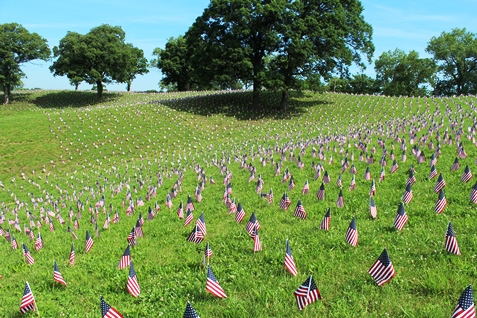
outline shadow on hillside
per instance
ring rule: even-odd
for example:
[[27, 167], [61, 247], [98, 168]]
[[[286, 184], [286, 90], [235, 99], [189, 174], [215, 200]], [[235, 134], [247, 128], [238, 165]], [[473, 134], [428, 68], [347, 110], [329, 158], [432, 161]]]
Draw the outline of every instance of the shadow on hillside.
[[121, 96], [117, 93], [104, 92], [101, 101], [98, 102], [96, 92], [92, 91], [51, 91], [53, 92], [48, 92], [43, 95], [39, 96], [32, 100], [34, 104], [41, 108], [52, 108], [81, 107], [90, 106], [106, 102], [113, 101]]
[[259, 108], [252, 107], [252, 92], [226, 92], [224, 93], [213, 93], [209, 95], [191, 97], [179, 99], [160, 100], [150, 102], [164, 105], [178, 111], [185, 111], [196, 115], [207, 116], [218, 114], [222, 114], [226, 116], [233, 117], [239, 120], [255, 120], [264, 118], [283, 119], [299, 116], [305, 113], [307, 108], [330, 103], [319, 99], [307, 100], [302, 99], [308, 96], [304, 93], [294, 92], [290, 92], [289, 107], [285, 112], [280, 109], [281, 93], [277, 92], [261, 92], [261, 104]]

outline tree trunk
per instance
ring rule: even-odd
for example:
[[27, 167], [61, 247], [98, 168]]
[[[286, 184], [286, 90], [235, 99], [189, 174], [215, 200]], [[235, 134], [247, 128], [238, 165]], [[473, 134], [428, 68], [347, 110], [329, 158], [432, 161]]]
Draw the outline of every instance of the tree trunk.
[[101, 101], [102, 97], [103, 89], [103, 85], [101, 81], [97, 81], [96, 83], [97, 87], [97, 100], [100, 101]]
[[75, 91], [77, 91], [79, 86], [79, 84], [77, 81], [75, 84]]
[[128, 80], [127, 85], [126, 89], [127, 87], [127, 92], [130, 92], [131, 88], [131, 82], [129, 81]]
[[10, 92], [9, 85], [5, 84], [3, 85], [4, 89], [4, 104], [9, 104], [9, 98]]
[[253, 98], [252, 100], [253, 108], [257, 109], [260, 105], [260, 88], [261, 84], [258, 80], [254, 78], [253, 83]]
[[286, 89], [282, 91], [282, 97], [280, 106], [282, 111], [286, 111], [288, 108], [288, 102], [289, 98], [288, 89]]

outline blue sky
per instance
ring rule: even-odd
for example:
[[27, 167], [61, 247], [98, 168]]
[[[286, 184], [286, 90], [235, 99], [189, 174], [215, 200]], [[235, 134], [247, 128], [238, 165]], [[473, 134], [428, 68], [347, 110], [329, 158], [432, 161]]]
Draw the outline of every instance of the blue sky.
[[[138, 0], [134, 1], [112, 0], [85, 0], [79, 1], [39, 0], [1, 0], [0, 23], [15, 22], [21, 24], [31, 32], [35, 32], [46, 38], [50, 47], [56, 46], [69, 30], [84, 34], [94, 27], [104, 24], [120, 25], [126, 33], [126, 41], [143, 50], [147, 59], [152, 58], [152, 53], [155, 47], [163, 48], [168, 38], [183, 35], [196, 19], [209, 4], [209, 0]], [[365, 20], [373, 26], [373, 40], [376, 50], [374, 56], [375, 60], [383, 52], [398, 48], [405, 51], [416, 50], [422, 57], [426, 57], [425, 48], [430, 38], [456, 27], [465, 28], [470, 32], [477, 33], [477, 20], [475, 16], [477, 9], [477, 0], [435, 1], [411, 1], [405, 0], [397, 1], [363, 0]], [[26, 88], [39, 87], [45, 89], [73, 89], [65, 77], [53, 77], [48, 68], [52, 62], [34, 61], [22, 67], [27, 76], [23, 81]], [[162, 75], [158, 69], [151, 69], [147, 75], [138, 77], [132, 84], [132, 90], [159, 89], [158, 84]], [[110, 90], [125, 90], [125, 84], [110, 85], [106, 88]], [[373, 65], [364, 72], [374, 77]], [[89, 89], [90, 85], [83, 83], [79, 89]], [[354, 74], [358, 69], [352, 69]]]

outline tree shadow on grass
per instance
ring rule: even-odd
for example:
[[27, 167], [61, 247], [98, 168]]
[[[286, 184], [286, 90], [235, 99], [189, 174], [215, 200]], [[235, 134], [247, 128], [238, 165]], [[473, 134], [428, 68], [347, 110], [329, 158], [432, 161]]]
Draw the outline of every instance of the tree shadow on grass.
[[308, 95], [298, 92], [290, 92], [289, 105], [288, 109], [285, 111], [280, 110], [281, 92], [263, 91], [260, 96], [261, 105], [255, 109], [252, 104], [252, 92], [232, 92], [214, 93], [207, 95], [176, 99], [151, 101], [151, 103], [160, 104], [164, 105], [178, 111], [183, 111], [202, 116], [208, 116], [220, 114], [230, 117], [234, 117], [239, 120], [255, 120], [267, 118], [276, 119], [286, 119], [303, 115], [307, 108], [321, 106], [330, 102], [318, 99], [303, 99]]
[[65, 108], [70, 107], [75, 108], [80, 107], [91, 106], [107, 102], [113, 101], [120, 98], [120, 93], [104, 92], [102, 98], [99, 102], [97, 99], [97, 93], [93, 91], [90, 92], [86, 91], [52, 91], [40, 96], [39, 96], [32, 100], [34, 104], [41, 108]]

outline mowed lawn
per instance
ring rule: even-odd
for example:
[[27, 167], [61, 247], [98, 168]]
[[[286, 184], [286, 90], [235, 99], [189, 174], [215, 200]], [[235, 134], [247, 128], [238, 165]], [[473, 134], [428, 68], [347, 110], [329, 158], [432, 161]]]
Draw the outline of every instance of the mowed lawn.
[[[20, 317], [20, 305], [26, 280], [30, 285], [41, 317], [100, 317], [100, 295], [126, 317], [182, 317], [188, 300], [201, 317], [450, 317], [464, 289], [476, 280], [476, 205], [469, 199], [476, 177], [465, 183], [460, 180], [465, 166], [476, 171], [475, 128], [475, 97], [427, 98], [364, 96], [334, 94], [294, 93], [288, 112], [278, 111], [279, 94], [263, 92], [261, 110], [250, 109], [251, 92], [216, 92], [149, 94], [107, 93], [103, 102], [97, 103], [93, 92], [35, 91], [17, 93], [13, 104], [0, 106], [0, 165], [2, 228], [14, 235], [19, 247], [14, 251], [4, 235], [0, 240], [2, 263], [0, 270], [0, 317]], [[126, 290], [129, 268], [118, 270], [118, 263], [128, 244], [127, 237], [142, 214], [144, 234], [130, 250], [141, 291], [135, 299]], [[380, 288], [367, 272], [386, 247], [397, 275]], [[433, 211], [438, 195], [433, 191], [437, 178], [429, 179], [431, 156], [441, 149], [435, 168], [447, 181], [444, 190], [448, 203], [441, 215]], [[322, 298], [299, 311], [293, 293], [312, 274]], [[409, 220], [400, 232], [393, 225], [412, 165], [416, 181], [412, 188], [413, 198], [404, 208]], [[219, 300], [206, 291], [206, 270], [202, 260], [207, 241], [214, 255], [207, 261], [227, 296]], [[239, 225], [223, 201], [226, 171], [231, 174], [232, 199], [243, 206], [246, 216]], [[254, 242], [244, 228], [253, 211], [259, 222], [262, 251], [254, 252]], [[205, 240], [198, 245], [186, 240], [202, 212], [207, 226]], [[186, 205], [189, 194], [195, 204], [194, 221], [186, 227], [176, 213], [180, 203]], [[462, 255], [451, 254], [445, 250], [445, 234], [450, 221]], [[288, 238], [298, 272], [293, 276], [284, 268], [285, 242]], [[355, 248], [346, 242], [345, 235], [353, 216], [357, 223], [358, 243]], [[370, 188], [373, 179], [376, 185], [377, 219], [370, 216]], [[332, 180], [325, 186], [325, 200], [318, 200], [317, 195], [325, 170]], [[349, 190], [352, 177], [349, 167], [342, 171], [344, 159], [356, 167], [356, 190]], [[53, 280], [53, 261], [56, 261], [67, 286], [62, 286]], [[201, 203], [193, 196], [202, 174], [206, 176]], [[165, 206], [166, 196], [180, 182], [171, 210]], [[329, 207], [331, 211], [330, 230], [318, 229]], [[335, 206], [340, 189], [336, 183], [341, 173], [344, 208]], [[279, 201], [286, 191], [291, 201], [288, 211], [280, 210]], [[293, 215], [299, 199], [308, 216], [303, 220]], [[36, 262], [28, 266], [21, 248], [23, 241]], [[30, 228], [29, 216], [33, 216], [35, 240], [25, 234], [24, 227]], [[289, 191], [289, 180], [281, 182], [287, 168], [297, 185]], [[121, 221], [103, 228], [108, 214], [112, 219], [117, 210]], [[459, 167], [452, 172], [460, 141], [466, 154], [458, 158]], [[86, 230], [91, 234], [94, 244], [89, 252], [85, 253]], [[45, 247], [35, 252], [34, 244], [39, 232]], [[412, 149], [424, 152], [425, 162], [419, 164]], [[76, 256], [74, 266], [68, 263], [73, 242]], [[148, 209], [159, 209], [152, 220], [148, 220]], [[393, 154], [399, 167], [395, 173], [391, 173]], [[273, 189], [273, 203], [259, 193], [269, 193]], [[323, 171], [315, 181], [316, 165], [322, 165]], [[258, 178], [263, 179], [263, 189], [256, 193]], [[307, 179], [310, 190], [308, 194], [301, 193]], [[129, 217], [126, 212], [132, 202], [135, 208]], [[49, 231], [48, 211], [55, 230]], [[379, 164], [386, 148], [386, 164]], [[20, 232], [13, 226], [17, 214]], [[77, 236], [77, 241], [67, 229], [69, 225]], [[371, 180], [363, 179], [368, 167]], [[146, 198], [152, 187], [156, 196]], [[72, 229], [76, 218], [80, 228]], [[402, 160], [404, 144], [407, 159]], [[385, 180], [379, 180], [383, 168]], [[41, 214], [45, 217], [38, 229]], [[374, 163], [366, 161], [372, 154]]]

